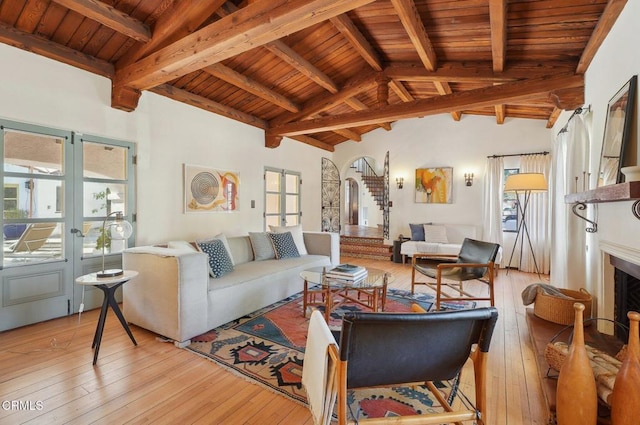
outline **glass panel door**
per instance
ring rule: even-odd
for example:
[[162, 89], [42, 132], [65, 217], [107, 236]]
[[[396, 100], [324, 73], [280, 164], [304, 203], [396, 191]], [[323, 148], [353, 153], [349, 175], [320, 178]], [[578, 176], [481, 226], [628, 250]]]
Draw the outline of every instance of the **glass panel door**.
[[290, 226], [300, 224], [301, 220], [301, 182], [300, 173], [280, 169], [266, 168], [264, 177], [265, 181], [265, 229], [268, 229], [270, 225], [277, 226]]

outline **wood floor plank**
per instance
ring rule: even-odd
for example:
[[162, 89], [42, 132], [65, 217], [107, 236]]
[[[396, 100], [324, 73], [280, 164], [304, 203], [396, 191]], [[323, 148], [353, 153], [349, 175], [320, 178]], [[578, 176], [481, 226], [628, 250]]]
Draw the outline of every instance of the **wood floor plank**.
[[[65, 317], [0, 333], [0, 400], [42, 401], [42, 410], [25, 411], [0, 409], [0, 423], [58, 424], [161, 424], [170, 423], [312, 424], [311, 415], [305, 406], [249, 382], [206, 359], [157, 340], [155, 335], [141, 328], [131, 327], [139, 346], [133, 345], [113, 315], [108, 316], [97, 366], [92, 366], [93, 354], [91, 344], [98, 316], [97, 309], [83, 313], [79, 326], [77, 316]], [[525, 309], [520, 298], [521, 291], [529, 284], [540, 280], [536, 274], [500, 271], [496, 281], [496, 304], [500, 315], [493, 338], [488, 362], [487, 393], [489, 424], [494, 425], [520, 424], [541, 425], [546, 423], [542, 394], [525, 319]], [[410, 264], [352, 258], [342, 258], [348, 262], [387, 270], [395, 276], [391, 288], [410, 290]], [[460, 385], [467, 395], [473, 396], [471, 374], [466, 372]], [[486, 290], [482, 283], [468, 285], [472, 292]], [[64, 349], [51, 350], [51, 340], [54, 336], [59, 348], [70, 342]], [[429, 288], [421, 287], [417, 291], [429, 292]]]

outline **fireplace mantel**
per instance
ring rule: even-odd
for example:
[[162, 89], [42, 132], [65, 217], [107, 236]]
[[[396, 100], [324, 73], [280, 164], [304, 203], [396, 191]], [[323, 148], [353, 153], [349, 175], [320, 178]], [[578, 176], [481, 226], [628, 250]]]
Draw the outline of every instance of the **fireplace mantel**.
[[597, 233], [597, 222], [593, 221], [578, 213], [578, 210], [585, 210], [587, 204], [628, 201], [635, 201], [631, 208], [632, 213], [636, 218], [640, 220], [640, 182], [628, 182], [612, 185], [600, 187], [593, 190], [581, 192], [565, 195], [565, 203], [573, 205], [571, 212], [591, 225], [584, 230], [590, 233]]

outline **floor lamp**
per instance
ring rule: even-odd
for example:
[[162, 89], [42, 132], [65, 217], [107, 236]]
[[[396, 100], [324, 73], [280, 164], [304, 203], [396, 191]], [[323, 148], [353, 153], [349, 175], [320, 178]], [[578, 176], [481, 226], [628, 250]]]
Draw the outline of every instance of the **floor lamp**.
[[[543, 173], [521, 173], [509, 175], [505, 183], [504, 192], [515, 192], [516, 195], [518, 208], [521, 219], [518, 225], [516, 238], [510, 258], [507, 270], [507, 274], [508, 272], [520, 237], [520, 246], [519, 269], [521, 268], [524, 239], [526, 236], [531, 252], [537, 274], [540, 276], [540, 273], [526, 223], [526, 213], [530, 198], [532, 193], [541, 193], [547, 191], [547, 183]], [[521, 203], [519, 195], [524, 195], [524, 203]]]

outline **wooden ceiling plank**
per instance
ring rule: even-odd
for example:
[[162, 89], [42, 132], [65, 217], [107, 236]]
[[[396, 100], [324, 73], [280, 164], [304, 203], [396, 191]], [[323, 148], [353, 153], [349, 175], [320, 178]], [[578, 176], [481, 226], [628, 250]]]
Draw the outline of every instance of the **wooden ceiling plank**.
[[335, 27], [339, 30], [370, 66], [377, 71], [381, 71], [383, 67], [382, 61], [378, 53], [352, 21], [345, 13], [331, 18], [331, 21]]
[[[264, 45], [265, 48], [305, 76], [327, 90], [332, 93], [337, 93], [339, 89], [338, 85], [328, 76], [286, 44], [279, 39]], [[217, 12], [219, 16], [224, 17], [238, 10], [237, 6], [230, 2], [224, 4], [224, 8], [220, 8]]]
[[426, 69], [430, 71], [437, 69], [437, 59], [435, 51], [425, 29], [418, 11], [413, 0], [390, 0], [402, 23]]
[[627, 2], [627, 0], [609, 0], [586, 46], [583, 51], [577, 66], [575, 73], [584, 74], [589, 66], [599, 48], [616, 21]]
[[196, 95], [187, 91], [179, 89], [167, 84], [164, 84], [150, 89], [151, 92], [203, 109], [249, 125], [263, 129], [268, 128], [268, 123], [257, 117], [229, 107], [201, 96]]
[[363, 111], [331, 117], [295, 122], [273, 127], [267, 131], [271, 134], [286, 136], [301, 134], [310, 134], [344, 128], [371, 125], [378, 123], [450, 112], [452, 110], [461, 110], [491, 106], [497, 103], [506, 103], [550, 94], [562, 89], [584, 87], [584, 75], [566, 74], [514, 82], [473, 90], [456, 92], [448, 95], [419, 100], [411, 103], [396, 104], [387, 106], [376, 110]]
[[261, 98], [279, 106], [291, 112], [299, 112], [301, 108], [294, 102], [254, 80], [220, 63], [218, 63], [202, 69], [205, 72], [217, 78], [255, 95]]
[[389, 83], [390, 88], [394, 91], [403, 102], [411, 102], [416, 99], [413, 97], [402, 83], [401, 81], [397, 81], [392, 78]]
[[119, 69], [131, 64], [143, 57], [164, 47], [169, 44], [178, 40], [197, 30], [210, 16], [224, 4], [225, 0], [198, 1], [188, 0], [176, 0], [165, 12], [160, 15], [155, 23], [151, 40], [145, 44], [139, 44], [130, 49], [116, 64], [116, 68]]
[[103, 2], [96, 0], [52, 0], [57, 3], [86, 17], [138, 41], [145, 43], [151, 39], [151, 32], [148, 26], [136, 19]]
[[107, 78], [113, 78], [115, 73], [113, 65], [110, 63], [85, 54], [36, 35], [30, 34], [0, 22], [0, 42], [64, 63]]
[[140, 89], [147, 89], [247, 51], [308, 27], [350, 10], [372, 2], [374, 0], [351, 0], [347, 2], [340, 0], [271, 0], [252, 3], [232, 14], [215, 22], [148, 56], [116, 72], [116, 85], [125, 85]]

